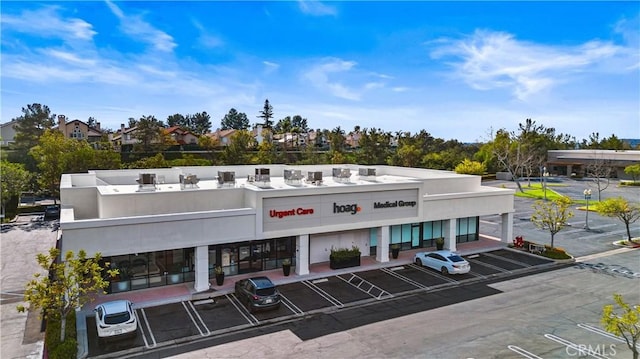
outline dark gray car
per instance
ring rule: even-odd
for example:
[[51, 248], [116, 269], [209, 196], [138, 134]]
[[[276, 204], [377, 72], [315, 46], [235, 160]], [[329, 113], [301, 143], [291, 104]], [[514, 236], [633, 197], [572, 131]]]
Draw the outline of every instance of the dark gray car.
[[263, 276], [261, 277], [256, 277], [239, 280], [235, 284], [235, 294], [239, 300], [245, 304], [249, 312], [253, 312], [257, 310], [268, 309], [274, 309], [279, 308], [281, 301], [281, 297], [279, 291], [269, 278]]

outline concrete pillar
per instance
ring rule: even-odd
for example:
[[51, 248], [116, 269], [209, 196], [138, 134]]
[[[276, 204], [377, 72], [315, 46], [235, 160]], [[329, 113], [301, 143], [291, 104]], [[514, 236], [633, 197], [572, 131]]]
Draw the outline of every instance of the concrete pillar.
[[507, 243], [511, 243], [513, 239], [513, 213], [503, 213], [501, 216], [501, 242]]
[[456, 251], [457, 249], [456, 243], [457, 221], [456, 219], [450, 219], [444, 222], [445, 227], [443, 229], [445, 242], [443, 247], [451, 251]]
[[296, 260], [295, 273], [298, 275], [305, 275], [309, 274], [309, 266], [310, 250], [309, 235], [307, 234], [296, 236], [296, 254], [295, 252]]
[[389, 257], [390, 235], [390, 230], [389, 226], [383, 226], [378, 228], [378, 236], [376, 252], [376, 261], [382, 263], [389, 262]]
[[195, 279], [194, 288], [196, 292], [206, 291], [210, 288], [210, 284], [208, 276], [208, 246], [199, 246], [195, 248]]

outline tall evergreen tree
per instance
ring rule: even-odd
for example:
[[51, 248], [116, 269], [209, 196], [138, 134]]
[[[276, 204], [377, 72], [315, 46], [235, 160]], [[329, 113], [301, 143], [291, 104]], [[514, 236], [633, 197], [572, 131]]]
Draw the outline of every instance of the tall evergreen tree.
[[248, 129], [250, 126], [249, 120], [246, 114], [241, 112], [238, 112], [235, 108], [231, 108], [221, 121], [221, 129], [224, 130], [230, 129], [243, 130]]
[[14, 146], [18, 149], [27, 150], [34, 146], [36, 146], [40, 137], [47, 129], [51, 129], [55, 124], [55, 119], [56, 115], [52, 114], [48, 106], [34, 103], [22, 108], [23, 115], [15, 119], [17, 122], [15, 126], [16, 134], [14, 138]]
[[203, 135], [206, 133], [210, 132], [211, 126], [210, 115], [206, 111], [202, 111], [204, 112], [197, 113], [191, 116], [190, 117], [189, 125], [187, 128], [188, 130], [197, 135]]
[[271, 128], [273, 125], [273, 121], [271, 120], [273, 117], [273, 108], [270, 104], [268, 99], [266, 99], [263, 108], [260, 112], [260, 115], [256, 117], [264, 119], [263, 120], [263, 127], [266, 128]]

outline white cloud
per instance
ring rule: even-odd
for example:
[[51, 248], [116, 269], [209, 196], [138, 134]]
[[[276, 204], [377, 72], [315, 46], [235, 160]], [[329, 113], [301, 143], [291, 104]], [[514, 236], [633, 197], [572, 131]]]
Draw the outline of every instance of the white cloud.
[[198, 38], [198, 43], [202, 46], [206, 48], [216, 48], [220, 47], [224, 45], [224, 41], [219, 37], [211, 33], [197, 20], [193, 19], [192, 22], [194, 26], [198, 30], [200, 34]]
[[137, 15], [127, 15], [116, 5], [112, 2], [107, 0], [106, 3], [112, 12], [120, 21], [120, 26], [123, 32], [138, 41], [148, 43], [155, 49], [162, 52], [171, 52], [177, 45], [172, 36], [162, 31], [157, 29], [147, 22], [143, 20], [141, 16]]
[[268, 74], [278, 70], [280, 66], [279, 64], [272, 62], [268, 61], [264, 61], [262, 62], [265, 68], [264, 72]]
[[301, 11], [306, 14], [316, 16], [334, 16], [337, 14], [337, 10], [333, 7], [324, 4], [319, 1], [311, 0], [299, 0], [298, 4]]
[[325, 60], [325, 62], [314, 66], [304, 75], [311, 83], [311, 85], [320, 89], [328, 90], [333, 96], [351, 100], [360, 100], [360, 94], [344, 85], [342, 83], [330, 81], [329, 76], [335, 73], [342, 73], [350, 71], [357, 63], [334, 58]]
[[47, 6], [36, 10], [24, 10], [20, 15], [15, 15], [3, 13], [0, 20], [4, 31], [9, 30], [51, 38], [60, 38], [67, 41], [78, 40], [91, 40], [97, 33], [91, 24], [81, 19], [69, 17], [64, 17], [59, 14], [59, 8], [54, 6]]
[[551, 46], [517, 40], [513, 35], [501, 32], [482, 31], [478, 30], [473, 35], [461, 40], [448, 41], [441, 39], [433, 43], [435, 48], [430, 55], [437, 59], [449, 56], [456, 58], [451, 64], [457, 75], [475, 89], [484, 90], [507, 88], [520, 100], [525, 100], [530, 96], [548, 89], [568, 80], [568, 75], [584, 71], [592, 71], [598, 66], [601, 70], [616, 71], [620, 70], [606, 64], [622, 57], [628, 61], [633, 58], [626, 49], [607, 42], [591, 41], [579, 46], [570, 47], [564, 46]]

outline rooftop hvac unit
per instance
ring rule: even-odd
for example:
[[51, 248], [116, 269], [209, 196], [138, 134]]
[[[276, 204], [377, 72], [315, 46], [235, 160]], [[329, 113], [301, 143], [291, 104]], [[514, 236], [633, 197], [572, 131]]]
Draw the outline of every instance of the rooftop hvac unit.
[[302, 170], [295, 170], [285, 169], [284, 172], [283, 176], [284, 178], [285, 184], [292, 185], [301, 185], [301, 182], [303, 178], [301, 171]]
[[270, 173], [270, 172], [269, 168], [256, 168], [255, 171], [255, 175], [269, 175]]
[[142, 185], [152, 185], [156, 183], [155, 178], [156, 180], [156, 174], [152, 173], [140, 173], [139, 176], [138, 183]]
[[320, 171], [309, 171], [307, 177], [307, 182], [317, 185], [320, 185], [322, 182], [322, 172]]
[[334, 181], [341, 183], [348, 183], [350, 180], [351, 172], [350, 174], [350, 169], [346, 168], [333, 168], [332, 174], [333, 172]]
[[180, 174], [179, 176], [181, 187], [181, 189], [183, 189], [187, 186], [194, 187], [198, 187], [197, 184], [199, 182], [199, 178], [197, 178], [197, 176], [193, 174], [184, 175]]
[[231, 171], [218, 171], [218, 175], [217, 177], [219, 185], [234, 185], [235, 183], [235, 172]]
[[269, 172], [270, 172], [268, 168], [256, 168], [255, 171], [255, 175], [248, 175], [248, 181], [258, 187], [263, 188], [269, 188], [270, 186], [270, 176]]
[[359, 168], [359, 176], [376, 176], [376, 172], [375, 168]]
[[138, 182], [139, 186], [138, 192], [139, 191], [148, 191], [146, 190], [154, 191], [156, 188], [156, 174], [152, 173], [141, 173], [140, 172], [139, 177], [136, 181]]

